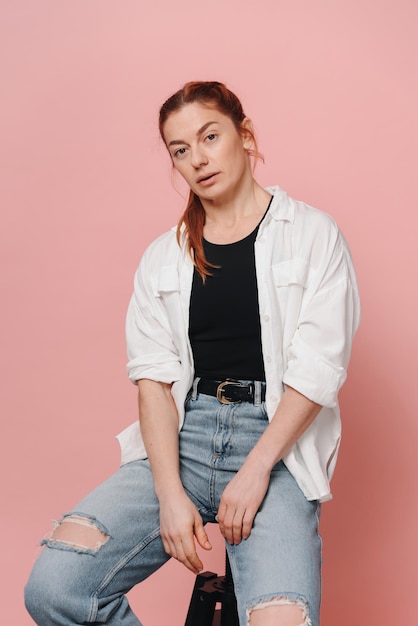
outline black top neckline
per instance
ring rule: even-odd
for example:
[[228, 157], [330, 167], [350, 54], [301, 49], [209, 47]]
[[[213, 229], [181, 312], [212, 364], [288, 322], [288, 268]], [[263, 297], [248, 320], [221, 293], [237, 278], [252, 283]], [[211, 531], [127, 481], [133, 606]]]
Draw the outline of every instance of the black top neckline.
[[257, 234], [258, 230], [268, 211], [272, 202], [273, 196], [271, 196], [267, 207], [263, 215], [258, 223], [253, 230], [247, 235], [241, 239], [233, 242], [222, 244], [218, 243], [214, 243], [209, 241], [203, 237], [202, 238], [203, 243], [210, 246], [219, 247], [233, 246], [241, 243], [246, 241], [250, 238]]

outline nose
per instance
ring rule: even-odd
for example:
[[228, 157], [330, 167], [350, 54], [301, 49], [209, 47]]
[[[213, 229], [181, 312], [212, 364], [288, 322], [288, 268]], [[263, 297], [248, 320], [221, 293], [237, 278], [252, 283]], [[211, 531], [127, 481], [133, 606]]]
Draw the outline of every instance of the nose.
[[201, 147], [202, 146], [195, 146], [191, 151], [191, 163], [193, 167], [197, 169], [201, 167], [202, 166], [207, 165], [208, 161], [208, 159], [204, 151]]

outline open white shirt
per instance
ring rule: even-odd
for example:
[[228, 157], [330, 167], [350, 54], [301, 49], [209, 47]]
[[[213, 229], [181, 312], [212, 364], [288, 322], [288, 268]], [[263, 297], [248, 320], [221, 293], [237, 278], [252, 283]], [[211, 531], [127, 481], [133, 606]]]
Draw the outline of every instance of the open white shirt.
[[[324, 501], [331, 498], [329, 482], [335, 467], [341, 435], [338, 393], [345, 380], [353, 336], [359, 323], [360, 309], [356, 278], [347, 244], [331, 217], [303, 203], [292, 199], [278, 187], [266, 188], [273, 196], [270, 208], [260, 226], [255, 244], [255, 256], [261, 328], [262, 348], [266, 378], [266, 409], [271, 420], [287, 384], [323, 407], [314, 421], [283, 459], [286, 465], [295, 478], [307, 499]], [[127, 373], [133, 382], [143, 378], [172, 384], [172, 393], [179, 415], [179, 431], [184, 420], [184, 402], [194, 378], [193, 358], [188, 334], [190, 298], [194, 265], [183, 241], [179, 247], [174, 229], [155, 240], [145, 252], [135, 276], [134, 292], [128, 308], [126, 327], [128, 358]], [[118, 435], [122, 451], [122, 464], [147, 457], [138, 420]]]

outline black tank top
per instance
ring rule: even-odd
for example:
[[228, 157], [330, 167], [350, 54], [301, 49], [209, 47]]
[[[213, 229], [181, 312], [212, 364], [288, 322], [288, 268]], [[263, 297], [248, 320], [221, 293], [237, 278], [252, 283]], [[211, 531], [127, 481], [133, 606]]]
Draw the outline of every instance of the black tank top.
[[265, 375], [261, 347], [261, 337], [254, 249], [254, 245], [259, 226], [243, 240], [229, 244], [213, 244], [203, 239], [204, 250], [207, 260], [220, 267], [211, 270], [213, 276], [208, 276], [204, 284], [195, 267], [193, 279], [190, 304], [189, 333], [194, 359], [196, 376], [219, 380], [227, 378], [250, 380], [265, 380]]

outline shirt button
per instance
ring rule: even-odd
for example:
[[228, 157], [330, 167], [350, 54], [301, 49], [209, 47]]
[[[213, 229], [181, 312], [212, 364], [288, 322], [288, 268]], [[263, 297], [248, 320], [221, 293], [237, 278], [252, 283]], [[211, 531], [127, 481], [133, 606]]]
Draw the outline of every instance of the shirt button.
[[266, 362], [269, 363], [271, 363], [272, 360], [270, 356], [267, 356], [266, 358]]
[[271, 396], [271, 400], [274, 404], [275, 403], [278, 401], [278, 397], [274, 395]]
[[269, 322], [270, 320], [270, 316], [267, 314], [265, 314], [264, 317], [264, 321]]
[[259, 240], [258, 238], [258, 242], [261, 243], [265, 243], [265, 240], [262, 236]]

